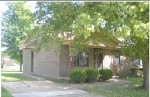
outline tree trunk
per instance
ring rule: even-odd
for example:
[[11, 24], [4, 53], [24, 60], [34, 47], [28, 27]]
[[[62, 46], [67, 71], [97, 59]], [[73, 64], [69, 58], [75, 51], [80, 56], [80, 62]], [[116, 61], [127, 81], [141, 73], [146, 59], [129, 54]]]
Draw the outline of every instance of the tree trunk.
[[149, 58], [148, 58], [144, 60], [142, 60], [143, 66], [143, 89], [149, 91]]

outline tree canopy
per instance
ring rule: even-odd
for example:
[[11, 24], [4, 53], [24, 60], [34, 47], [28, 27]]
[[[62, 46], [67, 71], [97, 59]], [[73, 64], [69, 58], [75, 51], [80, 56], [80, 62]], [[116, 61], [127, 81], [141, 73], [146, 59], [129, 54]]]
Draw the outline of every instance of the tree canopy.
[[[79, 51], [87, 47], [85, 44], [92, 42], [94, 46], [95, 45], [102, 41], [111, 41], [110, 37], [115, 39], [120, 38], [124, 39], [123, 44], [122, 42], [121, 50], [125, 56], [140, 58], [144, 60], [149, 58], [148, 49], [149, 51], [149, 43], [148, 45], [149, 36], [148, 31], [149, 33], [149, 3], [147, 2], [37, 2], [35, 16], [36, 24], [32, 34], [37, 36], [41, 38], [38, 48], [45, 47], [46, 49], [50, 49], [53, 44], [55, 43], [58, 49], [63, 42], [64, 37], [69, 37], [73, 36], [75, 37], [73, 42], [74, 46], [72, 50]], [[148, 74], [149, 70], [150, 69], [144, 69], [144, 74]], [[148, 75], [144, 75], [144, 81], [146, 81], [145, 77], [149, 78], [148, 77]], [[107, 36], [106, 39], [100, 37]], [[150, 65], [143, 64], [143, 66], [148, 66]], [[62, 38], [58, 37], [61, 34]], [[148, 89], [149, 88], [145, 85], [146, 89]], [[142, 68], [146, 68], [148, 67], [144, 67]]]
[[18, 49], [20, 48], [17, 46], [21, 45], [27, 36], [27, 31], [31, 29], [32, 28], [33, 20], [32, 14], [29, 9], [29, 6], [25, 3], [27, 2], [7, 2], [6, 4], [8, 8], [8, 10], [7, 11], [3, 13], [2, 18], [1, 25], [2, 23], [2, 36], [1, 34], [2, 38], [2, 47], [5, 47], [6, 49], [3, 53], [9, 56], [11, 56], [9, 57], [15, 60], [15, 61], [20, 62], [21, 65], [22, 63], [22, 51]]
[[[91, 42], [95, 45], [101, 41], [104, 41], [104, 39], [100, 39], [98, 35], [98, 33], [105, 35], [112, 37], [112, 36], [116, 38], [121, 38], [125, 39], [123, 51], [124, 51], [126, 55], [135, 56], [139, 58], [145, 58], [145, 54], [147, 54], [148, 46], [148, 34], [149, 28], [148, 30], [149, 22], [148, 20], [149, 16], [149, 7], [148, 2], [37, 2], [36, 10], [35, 15], [36, 24], [35, 29], [35, 33], [41, 37], [41, 42], [39, 46], [39, 48], [44, 46], [45, 48], [49, 49], [51, 45], [55, 42], [59, 47], [62, 43], [64, 39], [57, 36], [62, 35], [62, 37], [66, 37], [64, 34], [64, 31], [66, 35], [67, 33], [67, 37], [73, 36], [75, 36], [74, 43], [74, 49], [78, 50], [82, 50], [87, 45], [84, 45], [90, 42]], [[126, 49], [128, 49], [128, 46], [131, 50], [131, 52], [126, 52]], [[108, 36], [108, 40], [106, 37], [106, 41], [110, 41]], [[137, 54], [137, 52], [141, 52], [141, 54]], [[135, 50], [134, 48], [139, 48]], [[142, 46], [144, 46], [144, 50], [143, 48]], [[49, 45], [46, 44], [51, 44]], [[133, 48], [130, 47], [132, 46]]]

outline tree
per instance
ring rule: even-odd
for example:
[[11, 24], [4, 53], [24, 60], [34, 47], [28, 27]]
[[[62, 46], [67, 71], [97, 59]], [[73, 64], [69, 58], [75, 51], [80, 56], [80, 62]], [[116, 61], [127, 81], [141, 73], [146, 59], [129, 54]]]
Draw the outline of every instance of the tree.
[[2, 23], [2, 47], [5, 47], [6, 49], [3, 53], [6, 55], [11, 56], [9, 57], [20, 63], [20, 71], [22, 71], [22, 51], [18, 49], [20, 48], [18, 46], [22, 44], [25, 39], [27, 35], [27, 31], [31, 29], [32, 27], [33, 19], [32, 14], [29, 9], [29, 6], [25, 3], [27, 2], [7, 2], [6, 4], [8, 8], [8, 10], [7, 11], [3, 13], [2, 18], [1, 25]]
[[[36, 35], [41, 38], [38, 48], [44, 47], [48, 50], [50, 49], [52, 44], [56, 44], [57, 48], [59, 48], [63, 41], [63, 38], [66, 37], [75, 36], [73, 43], [74, 45], [73, 51], [79, 51], [87, 47], [88, 46], [84, 44], [92, 43], [96, 45], [98, 43], [102, 41], [110, 41], [110, 38], [122, 38], [126, 41], [123, 42], [122, 49], [123, 54], [127, 56], [139, 58], [143, 60], [144, 78], [143, 84], [143, 88], [148, 91], [149, 85], [149, 70], [148, 57], [149, 59], [148, 50], [149, 46], [148, 45], [149, 35], [148, 37], [149, 28], [148, 30], [149, 24], [149, 3], [147, 2], [37, 2], [37, 6], [36, 7], [37, 9], [35, 13], [36, 25], [33, 31], [33, 35]], [[99, 35], [104, 35], [108, 37], [105, 39], [101, 39], [97, 37]], [[61, 34], [62, 38], [59, 37]]]

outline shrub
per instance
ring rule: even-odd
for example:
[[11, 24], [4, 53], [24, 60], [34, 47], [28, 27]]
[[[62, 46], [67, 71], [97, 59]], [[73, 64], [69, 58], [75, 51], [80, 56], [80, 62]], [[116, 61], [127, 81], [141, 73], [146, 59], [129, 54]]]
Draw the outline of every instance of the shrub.
[[108, 80], [108, 79], [112, 78], [113, 74], [112, 70], [108, 69], [102, 69], [100, 70], [99, 71], [100, 75], [100, 79], [104, 80]]
[[137, 71], [137, 76], [139, 77], [143, 77], [143, 68], [139, 68]]
[[137, 68], [130, 68], [130, 76], [132, 77], [136, 77], [137, 75]]
[[98, 70], [96, 69], [91, 69], [93, 68], [89, 69], [86, 69], [87, 79], [86, 77], [86, 82], [94, 82], [98, 80], [99, 74]]
[[86, 71], [83, 69], [75, 69], [71, 71], [69, 75], [69, 77], [72, 82], [79, 83], [83, 83], [87, 77]]

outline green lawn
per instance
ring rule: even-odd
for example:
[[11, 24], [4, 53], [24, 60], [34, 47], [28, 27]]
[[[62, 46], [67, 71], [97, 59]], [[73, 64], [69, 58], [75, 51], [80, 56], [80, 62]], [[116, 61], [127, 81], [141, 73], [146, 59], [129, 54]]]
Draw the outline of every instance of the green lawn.
[[22, 72], [12, 71], [13, 72], [9, 71], [2, 71], [1, 74], [1, 81], [4, 82], [9, 82], [22, 81], [31, 81], [34, 79], [31, 78], [27, 78], [29, 77], [22, 76]]
[[59, 79], [46, 77], [38, 75], [33, 75], [35, 76], [43, 78], [50, 81], [62, 84], [68, 84], [69, 82], [69, 80], [65, 79]]
[[7, 92], [7, 90], [5, 90], [1, 85], [1, 97], [14, 97], [12, 95]]
[[127, 80], [132, 81], [131, 85], [137, 87], [142, 86], [143, 82], [143, 78], [142, 77], [138, 77], [134, 78], [136, 77], [130, 77], [132, 78], [128, 78]]
[[[22, 76], [22, 72], [14, 71], [2, 71], [1, 74], [1, 81], [4, 82], [10, 82], [23, 81], [32, 81], [33, 79], [25, 77], [26, 76]], [[7, 90], [4, 90], [6, 89], [1, 86], [1, 97], [14, 97], [12, 95], [7, 92]]]
[[142, 84], [142, 78], [138, 77], [139, 78], [132, 78], [126, 79], [132, 81], [131, 83], [123, 84], [116, 85], [106, 86], [100, 87], [98, 86], [90, 88], [92, 87], [89, 87], [82, 90], [84, 90], [88, 92], [92, 93], [96, 95], [102, 95], [108, 97], [149, 97], [149, 93], [146, 91], [142, 90], [139, 86], [143, 85]]
[[[100, 86], [84, 88], [83, 90], [87, 91], [88, 92], [92, 93], [96, 95], [102, 95], [106, 97], [149, 97], [149, 93], [148, 92], [143, 90], [140, 88], [139, 88], [142, 84], [143, 79], [140, 77], [136, 77], [138, 78], [130, 78], [126, 79], [133, 82], [129, 83], [116, 85], [106, 86]], [[2, 82], [6, 82], [23, 81], [32, 81], [33, 79], [25, 77], [26, 76], [22, 76], [22, 72], [18, 72], [12, 71], [14, 72], [8, 71], [10, 72], [4, 71], [2, 71], [1, 74], [1, 78]], [[2, 91], [0, 92], [2, 92], [1, 96], [4, 97], [12, 97], [2, 86]], [[44, 77], [48, 80], [49, 80], [59, 83], [64, 83], [62, 84], [69, 83], [65, 81], [67, 80], [58, 80]]]

